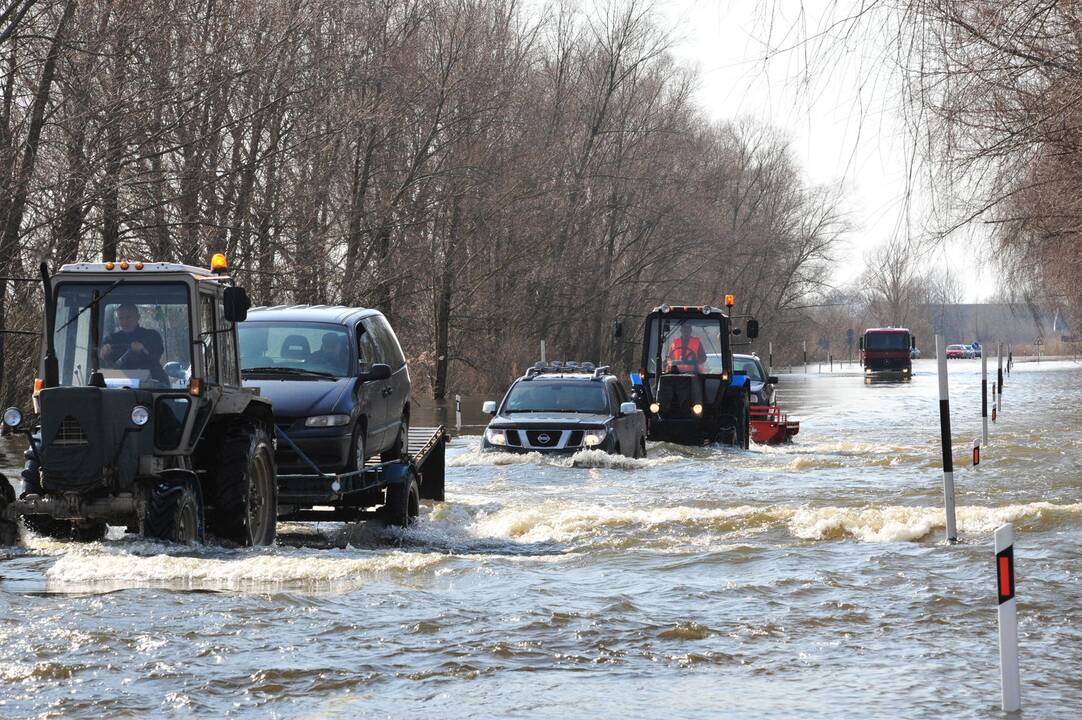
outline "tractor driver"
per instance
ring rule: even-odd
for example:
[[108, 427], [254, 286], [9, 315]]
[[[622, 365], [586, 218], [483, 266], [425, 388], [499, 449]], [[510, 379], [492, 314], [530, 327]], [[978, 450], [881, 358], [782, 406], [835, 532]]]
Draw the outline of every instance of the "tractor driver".
[[668, 364], [670, 372], [691, 372], [700, 373], [707, 359], [700, 337], [692, 334], [692, 324], [688, 322], [682, 322], [680, 335], [671, 342], [668, 352]]
[[109, 366], [120, 369], [138, 369], [149, 370], [152, 377], [158, 380], [167, 381], [161, 365], [161, 359], [164, 349], [162, 337], [157, 331], [139, 326], [140, 316], [138, 308], [133, 303], [123, 303], [117, 309], [115, 315], [119, 329], [112, 333], [106, 338], [99, 351], [100, 359]]

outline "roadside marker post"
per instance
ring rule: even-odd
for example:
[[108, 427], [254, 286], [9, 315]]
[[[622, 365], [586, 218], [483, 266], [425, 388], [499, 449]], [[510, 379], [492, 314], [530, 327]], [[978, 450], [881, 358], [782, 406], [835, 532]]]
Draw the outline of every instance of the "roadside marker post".
[[1004, 712], [1017, 712], [1021, 709], [1020, 694], [1020, 678], [1018, 656], [1017, 610], [1015, 592], [1014, 551], [1014, 527], [1008, 523], [995, 530], [994, 541], [996, 557], [1001, 693], [1001, 707]]
[[939, 402], [940, 414], [944, 495], [946, 522], [946, 540], [952, 544], [957, 541], [955, 502], [955, 492], [953, 476], [953, 454], [951, 432], [946, 350], [945, 336], [937, 334], [935, 338], [938, 369]]
[[461, 399], [460, 395], [456, 394], [455, 397], [455, 414], [456, 428], [460, 433], [462, 428], [461, 405]]
[[768, 342], [768, 374], [771, 374], [773, 371], [773, 355], [772, 342]]
[[1000, 396], [1000, 404], [1001, 400], [1003, 385], [1003, 371], [1002, 348], [1002, 344], [1001, 342], [997, 344], [997, 389]]
[[987, 358], [982, 348], [982, 369], [981, 392], [982, 396], [981, 403], [982, 431], [982, 444], [988, 445], [988, 394], [987, 371]]
[[974, 441], [972, 453], [972, 465], [975, 467], [980, 464], [981, 456], [981, 445], [979, 439], [975, 439]]
[[806, 341], [803, 341], [803, 352], [804, 372], [805, 376], [807, 373], [807, 356]]

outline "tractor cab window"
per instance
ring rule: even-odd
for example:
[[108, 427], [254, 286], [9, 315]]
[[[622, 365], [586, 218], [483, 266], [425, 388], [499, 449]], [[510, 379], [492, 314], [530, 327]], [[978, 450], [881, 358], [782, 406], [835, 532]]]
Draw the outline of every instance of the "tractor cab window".
[[646, 364], [648, 374], [653, 375], [657, 373], [659, 359], [662, 374], [673, 372], [707, 374], [721, 374], [723, 370], [723, 351], [721, 333], [721, 322], [715, 318], [685, 318], [655, 317], [650, 322], [648, 355]]
[[86, 385], [94, 372], [101, 372], [107, 386], [152, 389], [187, 388], [191, 373], [190, 314], [188, 289], [182, 284], [117, 283], [62, 283], [57, 288], [54, 338], [62, 385]]

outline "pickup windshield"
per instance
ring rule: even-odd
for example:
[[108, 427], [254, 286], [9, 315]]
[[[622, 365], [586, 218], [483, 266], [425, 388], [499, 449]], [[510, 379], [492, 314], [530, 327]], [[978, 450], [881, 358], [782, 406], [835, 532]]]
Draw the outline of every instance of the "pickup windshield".
[[761, 383], [764, 379], [759, 363], [753, 358], [742, 358], [735, 355], [733, 360], [734, 372], [743, 372], [752, 380]]
[[891, 332], [887, 333], [881, 332], [875, 333], [866, 333], [864, 345], [866, 351], [906, 351], [910, 349], [910, 335], [907, 333]]
[[515, 384], [510, 391], [504, 403], [503, 413], [556, 412], [595, 414], [604, 414], [609, 413], [603, 383], [588, 381], [571, 382], [524, 380]]
[[326, 323], [304, 322], [249, 322], [239, 324], [240, 358], [243, 372], [248, 375], [278, 375], [291, 377], [328, 378], [346, 377], [350, 375], [350, 353], [347, 331], [344, 326]]
[[185, 284], [176, 283], [115, 282], [109, 283], [59, 283], [57, 288], [54, 338], [62, 385], [86, 385], [92, 372], [101, 371], [107, 386], [153, 389], [187, 388], [191, 373], [191, 344], [189, 294]]

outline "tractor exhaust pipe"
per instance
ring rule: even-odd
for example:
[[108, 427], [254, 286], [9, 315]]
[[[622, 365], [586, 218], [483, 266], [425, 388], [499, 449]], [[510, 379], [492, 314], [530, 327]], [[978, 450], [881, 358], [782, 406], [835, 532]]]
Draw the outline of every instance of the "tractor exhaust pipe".
[[47, 388], [56, 387], [59, 383], [59, 368], [56, 354], [54, 337], [55, 329], [55, 304], [52, 292], [50, 275], [47, 263], [42, 260], [40, 267], [45, 303], [45, 337], [46, 347], [43, 365], [43, 385]]

